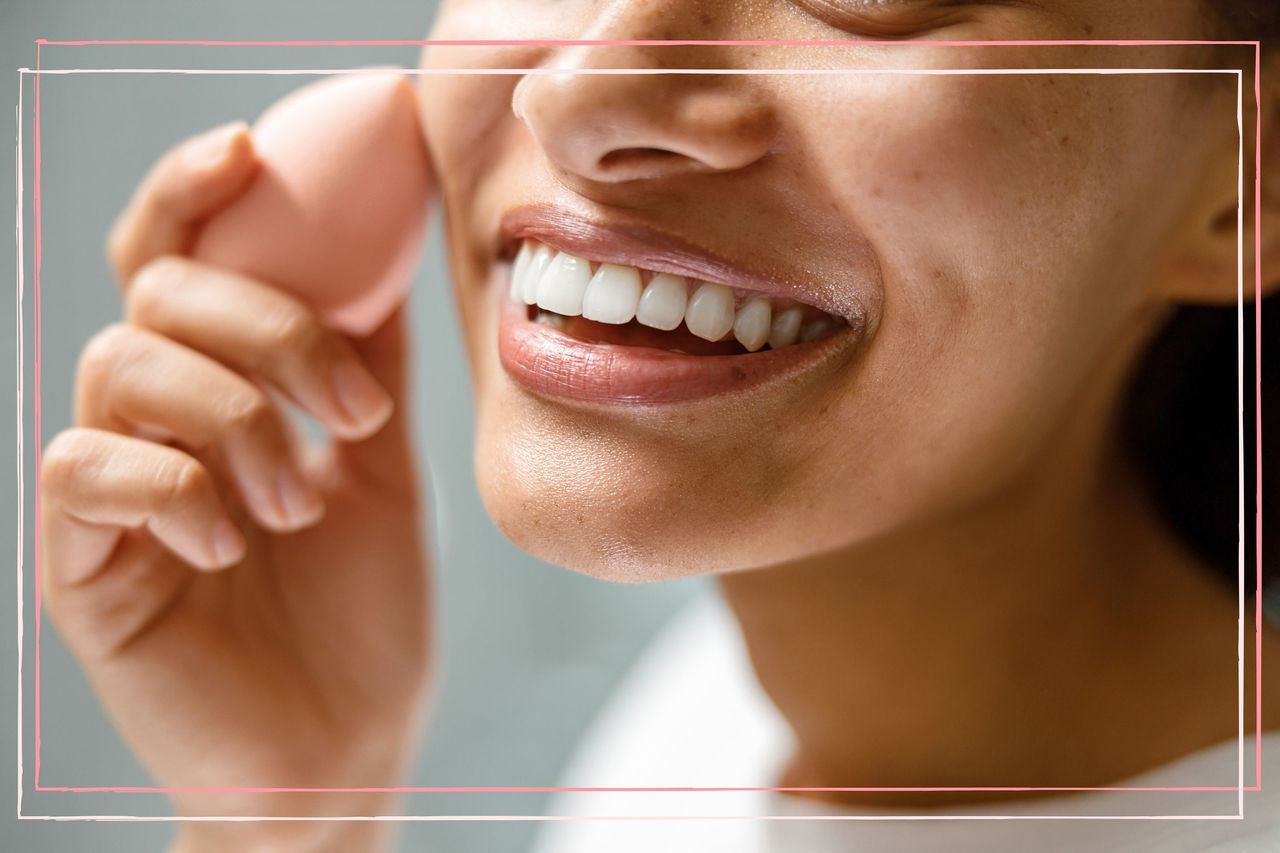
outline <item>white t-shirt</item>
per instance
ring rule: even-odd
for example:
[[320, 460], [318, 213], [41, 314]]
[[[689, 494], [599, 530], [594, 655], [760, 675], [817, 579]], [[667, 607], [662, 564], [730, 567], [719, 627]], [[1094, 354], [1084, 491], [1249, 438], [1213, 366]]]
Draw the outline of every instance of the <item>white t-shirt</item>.
[[[1179, 853], [1280, 851], [1280, 732], [1263, 736], [1264, 790], [1243, 793], [1244, 819], [1238, 817], [1241, 792], [1087, 792], [1008, 802], [929, 809], [839, 808], [770, 791], [564, 792], [553, 798], [546, 814], [643, 819], [543, 822], [534, 853], [890, 853], [943, 850], [953, 853], [1035, 850], [1039, 853]], [[718, 597], [708, 595], [674, 617], [629, 672], [588, 731], [561, 782], [561, 787], [771, 787], [789, 752], [791, 733], [755, 681], [736, 623]], [[1240, 777], [1241, 743], [1234, 739], [1118, 784], [1125, 787], [1235, 787]], [[1246, 737], [1243, 745], [1245, 787], [1254, 780], [1254, 739]], [[739, 819], [772, 815], [770, 820]]]

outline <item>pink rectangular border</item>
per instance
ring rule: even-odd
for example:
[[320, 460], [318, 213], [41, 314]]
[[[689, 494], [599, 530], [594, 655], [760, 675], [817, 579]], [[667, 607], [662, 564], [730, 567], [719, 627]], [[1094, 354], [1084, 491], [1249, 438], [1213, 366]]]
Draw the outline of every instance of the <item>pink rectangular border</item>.
[[[1254, 46], [1253, 102], [1261, 112], [1261, 41], [1169, 40], [1053, 40], [888, 42], [860, 40], [805, 41], [779, 40], [334, 40], [294, 41], [153, 40], [49, 40], [37, 37], [33, 137], [35, 144], [35, 190], [33, 204], [35, 227], [33, 271], [35, 275], [35, 446], [37, 472], [41, 464], [41, 268], [42, 246], [41, 199], [41, 48], [47, 46], [167, 45], [297, 47], [328, 46], [497, 46], [520, 45], [553, 46], [657, 46], [680, 45], [784, 46], [881, 46], [901, 44], [961, 47], [1018, 46], [1206, 46], [1221, 45]], [[559, 788], [555, 786], [440, 786], [436, 788], [190, 788], [164, 788], [160, 786], [41, 786], [40, 640], [41, 636], [41, 549], [40, 480], [37, 475], [35, 490], [35, 571], [36, 623], [35, 675], [35, 792], [86, 793], [576, 793], [664, 793], [733, 792], [816, 793], [1063, 792], [1241, 792], [1257, 792], [1262, 789], [1262, 691], [1254, 688], [1257, 782], [1250, 786], [1179, 786], [1175, 788], [1133, 788], [1129, 786], [986, 786], [921, 786], [917, 788], [777, 788], [773, 786], [746, 786], [742, 788]], [[1254, 299], [1258, 308], [1254, 314], [1254, 375], [1257, 417], [1256, 426], [1256, 562], [1258, 595], [1254, 598], [1254, 630], [1257, 634], [1254, 655], [1254, 684], [1262, 685], [1262, 522], [1262, 378], [1262, 259], [1261, 228], [1254, 229]], [[1254, 167], [1254, 223], [1262, 223], [1262, 131], [1260, 119], [1256, 124], [1256, 163]], [[22, 750], [22, 734], [19, 730], [19, 757]]]

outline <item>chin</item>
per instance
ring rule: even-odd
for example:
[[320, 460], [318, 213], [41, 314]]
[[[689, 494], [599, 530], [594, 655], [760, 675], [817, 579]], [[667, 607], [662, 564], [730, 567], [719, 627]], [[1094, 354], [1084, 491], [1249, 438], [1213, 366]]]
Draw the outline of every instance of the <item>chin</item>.
[[601, 580], [625, 584], [636, 584], [678, 579], [710, 573], [701, 571], [679, 556], [689, 554], [688, 549], [662, 540], [666, 537], [639, 537], [630, 527], [634, 522], [619, 524], [597, 521], [578, 523], [573, 515], [567, 520], [532, 515], [522, 508], [541, 499], [538, 495], [524, 498], [482, 490], [487, 510], [498, 528], [521, 550], [542, 561]]
[[716, 540], [713, 521], [677, 511], [664, 496], [664, 486], [609, 463], [564, 465], [562, 453], [535, 448], [511, 440], [480, 441], [476, 461], [477, 484], [486, 509], [498, 529], [521, 550], [546, 562], [605, 581], [633, 584], [676, 579], [726, 570], [723, 554], [705, 554], [707, 542]]
[[[481, 497], [493, 522], [517, 547], [540, 560], [602, 580], [630, 584], [672, 580], [780, 565], [847, 544], [851, 526], [816, 517], [807, 501], [795, 507], [784, 500], [762, 498], [759, 492], [730, 477], [712, 477], [713, 468], [682, 474], [680, 460], [663, 462], [660, 449], [638, 440], [630, 445], [591, 432], [582, 424], [570, 429], [556, 419], [541, 423], [531, 415], [487, 427], [483, 418], [477, 441], [476, 474]], [[837, 530], [842, 541], [826, 541]]]

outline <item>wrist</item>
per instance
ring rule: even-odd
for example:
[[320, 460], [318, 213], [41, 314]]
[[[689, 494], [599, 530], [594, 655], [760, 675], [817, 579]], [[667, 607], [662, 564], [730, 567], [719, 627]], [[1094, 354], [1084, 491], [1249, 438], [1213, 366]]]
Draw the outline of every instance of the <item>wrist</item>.
[[[400, 798], [387, 789], [403, 782], [418, 727], [407, 721], [395, 721], [380, 728], [379, 738], [343, 738], [343, 752], [327, 751], [321, 763], [285, 762], [292, 770], [284, 774], [267, 770], [260, 778], [278, 779], [280, 787], [330, 787], [351, 786], [351, 790], [327, 792], [258, 793], [230, 798], [206, 795], [177, 797], [173, 803], [182, 816], [228, 816], [226, 820], [200, 820], [183, 823], [168, 853], [349, 853], [383, 853], [393, 848], [396, 827], [392, 821], [363, 819], [396, 814]], [[402, 734], [388, 738], [388, 733], [398, 731]]]

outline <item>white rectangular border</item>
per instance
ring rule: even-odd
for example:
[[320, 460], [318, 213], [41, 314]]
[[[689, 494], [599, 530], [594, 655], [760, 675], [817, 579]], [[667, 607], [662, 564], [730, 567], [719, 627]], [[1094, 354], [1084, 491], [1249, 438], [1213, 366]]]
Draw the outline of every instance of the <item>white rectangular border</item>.
[[[16, 110], [17, 284], [17, 457], [19, 497], [17, 563], [18, 681], [18, 760], [17, 815], [18, 820], [160, 822], [323, 821], [503, 821], [616, 820], [1028, 820], [1244, 820], [1244, 592], [1245, 548], [1243, 312], [1243, 246], [1244, 164], [1243, 71], [1239, 69], [1131, 68], [1085, 69], [751, 69], [577, 69], [570, 73], [649, 75], [686, 74], [744, 75], [753, 74], [793, 76], [842, 73], [897, 76], [1093, 75], [1214, 74], [1234, 75], [1237, 80], [1237, 126], [1239, 145], [1237, 235], [1237, 320], [1239, 503], [1238, 631], [1237, 654], [1238, 688], [1238, 745], [1237, 813], [1233, 815], [1134, 815], [1112, 816], [1068, 815], [919, 815], [885, 816], [873, 815], [791, 816], [769, 815], [737, 816], [481, 816], [477, 815], [317, 816], [276, 817], [230, 816], [207, 817], [98, 815], [63, 816], [23, 814], [23, 695], [22, 691], [25, 494], [23, 478], [23, 302], [24, 290], [22, 100], [24, 78], [28, 75], [116, 74], [273, 75], [333, 75], [385, 73], [385, 69], [170, 69], [134, 68], [108, 69], [19, 69], [19, 96]], [[565, 74], [563, 69], [417, 69], [401, 69], [406, 76], [466, 75], [471, 76]]]
[[23, 666], [24, 569], [25, 497], [23, 444], [25, 427], [23, 407], [24, 397], [24, 314], [23, 309], [24, 273], [24, 219], [23, 98], [25, 75], [19, 73], [16, 109], [15, 182], [16, 208], [16, 244], [17, 286], [15, 292], [16, 334], [16, 418], [18, 513], [16, 576], [17, 594], [17, 723], [18, 727], [17, 748], [17, 794], [16, 815], [22, 820], [24, 727], [23, 716], [22, 670]]

